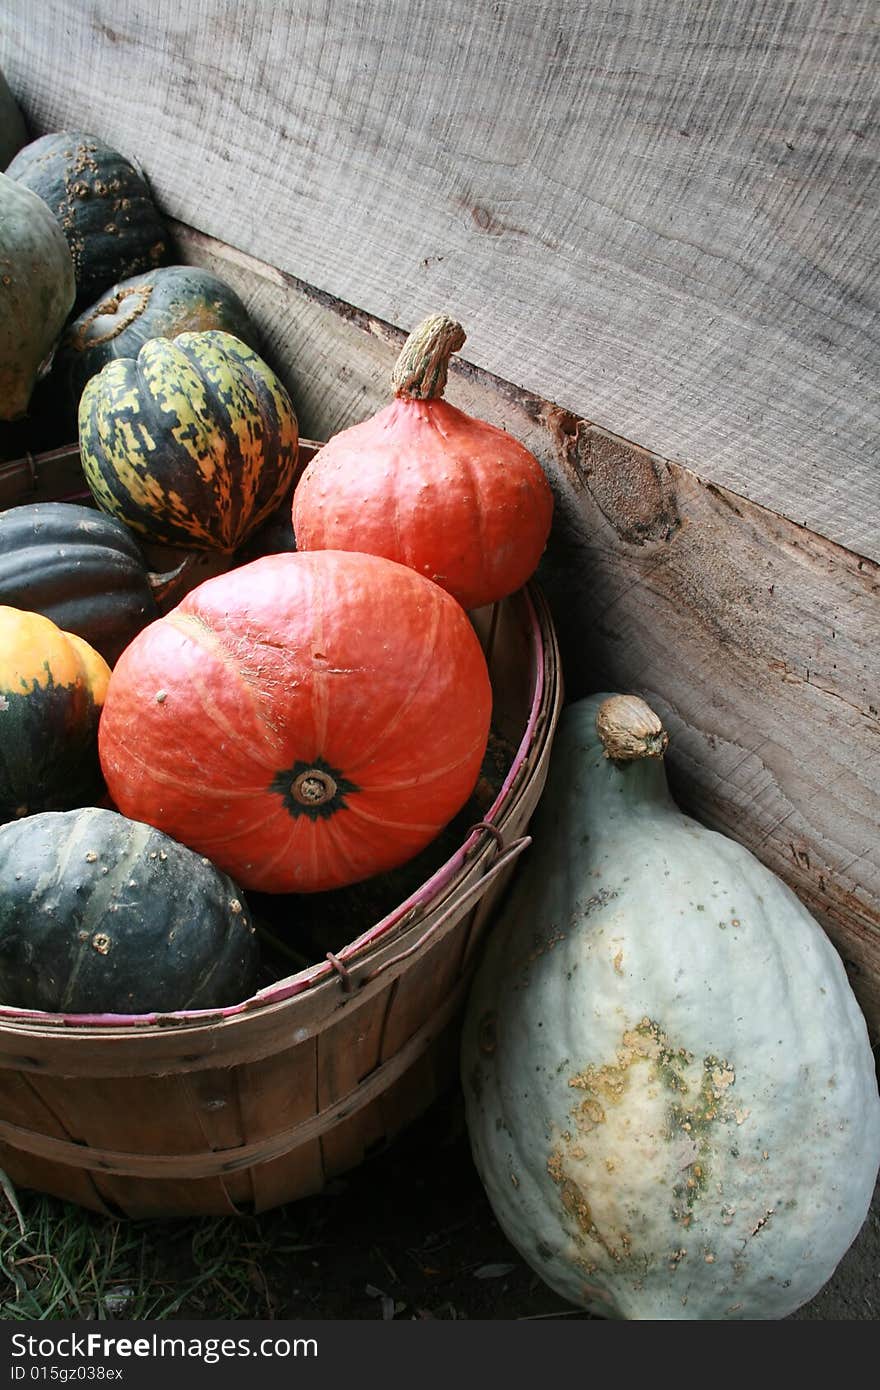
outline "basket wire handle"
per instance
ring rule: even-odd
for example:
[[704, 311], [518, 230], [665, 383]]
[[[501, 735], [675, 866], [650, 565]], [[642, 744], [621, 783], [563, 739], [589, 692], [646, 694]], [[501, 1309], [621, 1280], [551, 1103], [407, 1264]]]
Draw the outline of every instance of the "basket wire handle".
[[505, 847], [502, 834], [496, 827], [486, 822], [481, 822], [471, 828], [485, 830], [492, 834], [501, 851], [482, 875], [467, 887], [460, 897], [456, 899], [412, 945], [363, 975], [355, 982], [351, 973], [344, 964], [331, 952], [326, 952], [326, 958], [339, 975], [343, 990], [347, 994], [375, 979], [387, 970], [417, 953], [432, 936], [455, 914], [459, 913], [476, 898], [482, 895], [489, 883], [495, 878], [531, 844], [531, 837], [527, 835], [517, 838]]
[[355, 986], [351, 973], [343, 962], [331, 951], [327, 951], [325, 957], [340, 976], [342, 988], [345, 993], [353, 993]]
[[469, 839], [471, 834], [481, 830], [485, 831], [494, 837], [499, 852], [503, 852], [505, 848], [505, 844], [503, 835], [499, 828], [490, 822], [486, 821], [481, 821], [471, 826], [465, 839]]

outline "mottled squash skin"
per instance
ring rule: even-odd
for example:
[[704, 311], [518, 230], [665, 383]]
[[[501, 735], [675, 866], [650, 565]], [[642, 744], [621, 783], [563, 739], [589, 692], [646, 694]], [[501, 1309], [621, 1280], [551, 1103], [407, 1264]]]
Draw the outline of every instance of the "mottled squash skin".
[[206, 860], [151, 827], [129, 820], [114, 811], [91, 807], [60, 813], [44, 813], [0, 827], [0, 874], [5, 888], [0, 897], [0, 1004], [52, 1012], [137, 1014], [227, 1006], [250, 996], [257, 986], [258, 945], [246, 903], [236, 885]]
[[292, 402], [280, 379], [254, 351], [230, 333], [212, 330], [146, 341], [135, 359], [116, 358], [88, 381], [79, 405], [79, 439], [84, 473], [97, 504], [140, 535], [159, 544], [233, 553], [276, 509], [295, 481], [299, 429]]
[[76, 281], [75, 312], [81, 311], [117, 280], [155, 267], [168, 260], [168, 235], [143, 174], [126, 157], [91, 134], [75, 131], [60, 131], [41, 136], [20, 149], [8, 166], [7, 175], [37, 194], [50, 209], [66, 239], [74, 265]]
[[833, 945], [788, 888], [743, 848], [683, 815], [670, 798], [659, 757], [623, 763], [607, 760], [595, 730], [599, 696], [571, 705], [560, 718], [548, 783], [532, 827], [533, 847], [487, 947], [469, 1002], [463, 1038], [462, 1072], [473, 1155], [499, 1222], [526, 1260], [560, 1295], [601, 1316], [631, 1319], [779, 1319], [814, 1296], [834, 1270], [866, 1218], [880, 1159], [880, 1103], [866, 1026]]
[[259, 334], [238, 294], [216, 276], [198, 267], [171, 265], [122, 280], [105, 291], [98, 300], [75, 319], [66, 330], [55, 357], [53, 372], [63, 389], [76, 429], [76, 413], [82, 391], [89, 379], [116, 358], [136, 358], [145, 341], [157, 337], [172, 339], [185, 332], [201, 332], [215, 329], [233, 334], [255, 350], [259, 350]]

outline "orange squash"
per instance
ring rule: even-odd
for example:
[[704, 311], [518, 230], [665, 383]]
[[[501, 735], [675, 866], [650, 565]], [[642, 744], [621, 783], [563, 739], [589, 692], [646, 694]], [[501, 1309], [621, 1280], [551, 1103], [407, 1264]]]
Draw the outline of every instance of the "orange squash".
[[342, 886], [403, 863], [430, 842], [465, 803], [477, 780], [490, 729], [491, 688], [483, 650], [463, 609], [438, 586], [391, 560], [363, 554], [325, 551], [268, 556], [201, 584], [170, 613], [135, 636], [114, 669], [100, 725], [99, 750], [108, 789], [122, 814], [151, 824], [206, 856], [248, 889], [270, 892], [308, 892]]
[[465, 343], [463, 328], [447, 316], [435, 316], [422, 323], [408, 338], [392, 374], [395, 400], [374, 416], [333, 436], [309, 463], [294, 492], [292, 518], [299, 550], [330, 548], [371, 552], [403, 563], [436, 582], [468, 609], [495, 602], [522, 586], [534, 572], [549, 535], [553, 509], [552, 492], [540, 464], [524, 445], [501, 429], [469, 415], [443, 400], [450, 355]]

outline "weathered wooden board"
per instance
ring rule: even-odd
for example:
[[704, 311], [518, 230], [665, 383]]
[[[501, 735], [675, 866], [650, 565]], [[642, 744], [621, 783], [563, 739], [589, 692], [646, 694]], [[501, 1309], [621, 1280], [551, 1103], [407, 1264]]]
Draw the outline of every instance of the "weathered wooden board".
[[36, 132], [68, 125], [90, 130], [142, 162], [165, 210], [385, 320], [409, 328], [427, 312], [445, 308], [466, 322], [474, 362], [779, 512], [873, 559], [880, 559], [877, 218], [880, 177], [880, 11], [875, 0], [631, 0], [626, 6], [546, 0], [398, 0], [378, 5], [338, 0], [279, 7], [248, 0], [157, 0], [148, 6], [99, 0], [5, 0], [0, 27], [0, 61]]
[[[553, 484], [557, 507], [550, 546], [539, 571], [560, 635], [568, 696], [600, 689], [637, 690], [653, 703], [671, 730], [669, 762], [679, 799], [705, 822], [738, 838], [789, 882], [822, 922], [840, 949], [875, 1033], [880, 1029], [880, 566], [579, 418], [463, 362], [454, 365], [446, 395], [452, 402], [509, 430], [537, 453]], [[320, 438], [365, 416], [389, 399], [388, 376], [403, 334], [184, 227], [175, 228], [183, 257], [213, 269], [237, 289], [265, 334], [265, 349], [290, 386], [308, 436]]]

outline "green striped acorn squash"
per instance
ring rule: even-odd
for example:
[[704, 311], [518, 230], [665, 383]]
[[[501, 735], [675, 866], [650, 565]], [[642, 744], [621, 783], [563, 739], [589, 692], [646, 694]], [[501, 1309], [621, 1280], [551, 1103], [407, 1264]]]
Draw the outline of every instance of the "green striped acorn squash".
[[0, 172], [0, 420], [12, 421], [26, 413], [37, 379], [46, 366], [74, 300], [74, 266], [65, 240], [52, 214], [38, 196]]
[[145, 342], [135, 359], [115, 359], [88, 381], [79, 408], [79, 438], [84, 473], [97, 504], [154, 543], [232, 553], [275, 511], [293, 484], [297, 464], [298, 428], [295, 411], [285, 387], [259, 355], [230, 333], [212, 330]]
[[82, 637], [112, 665], [137, 632], [160, 615], [153, 591], [159, 580], [149, 573], [134, 536], [121, 522], [94, 508], [61, 502], [26, 504], [0, 513], [0, 603], [17, 608], [26, 608], [50, 618], [59, 628]]
[[27, 143], [27, 132], [22, 114], [4, 75], [0, 70], [0, 170], [5, 170], [12, 158], [21, 147]]
[[55, 1012], [136, 1014], [227, 1006], [250, 996], [257, 987], [258, 944], [246, 902], [236, 885], [207, 860], [155, 829], [106, 809], [92, 808], [39, 814], [0, 827], [0, 995], [2, 1005]]
[[168, 233], [145, 178], [133, 162], [95, 136], [77, 131], [61, 131], [40, 136], [20, 149], [7, 167], [7, 175], [39, 196], [53, 213], [68, 243], [76, 273], [76, 313], [94, 303], [104, 290], [124, 277], [149, 270], [168, 261]]
[[87, 803], [103, 793], [97, 746], [98, 724], [110, 677], [110, 670], [102, 656], [80, 637], [63, 631], [43, 615], [4, 605], [0, 607], [0, 823], [44, 810], [64, 810]]
[[259, 333], [240, 297], [229, 285], [207, 270], [187, 265], [168, 265], [119, 281], [70, 323], [59, 344], [52, 369], [71, 415], [75, 432], [78, 403], [86, 382], [108, 363], [118, 358], [136, 358], [142, 345], [152, 337], [174, 338], [183, 333], [216, 329], [229, 332], [259, 352]]
[[670, 797], [661, 756], [666, 740], [660, 722], [641, 699], [595, 696], [564, 709], [555, 739], [548, 782], [532, 825], [533, 847], [488, 943], [469, 998], [462, 1042], [462, 1075], [473, 1156], [499, 1223], [530, 1265], [563, 1297], [604, 1317], [643, 1319], [780, 1319], [814, 1296], [832, 1273], [867, 1216], [880, 1158], [880, 1100], [866, 1026], [834, 946], [788, 887], [742, 846], [683, 815]]

